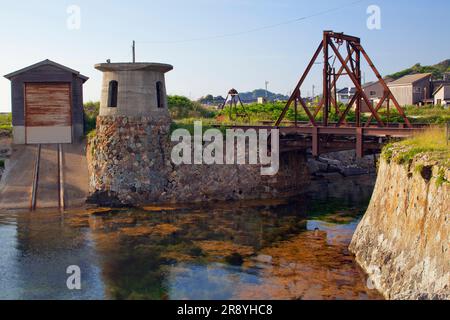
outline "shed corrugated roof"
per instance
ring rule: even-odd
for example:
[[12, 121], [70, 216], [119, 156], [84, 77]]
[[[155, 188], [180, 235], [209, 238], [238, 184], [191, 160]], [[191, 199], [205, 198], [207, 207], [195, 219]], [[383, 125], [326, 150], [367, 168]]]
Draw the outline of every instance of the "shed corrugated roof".
[[418, 81], [428, 77], [431, 77], [432, 74], [430, 73], [422, 73], [418, 74], [415, 74], [407, 75], [401, 78], [391, 82], [387, 85], [391, 86], [408, 85], [413, 84]]
[[42, 66], [46, 65], [50, 65], [74, 74], [85, 81], [87, 81], [89, 78], [83, 75], [78, 71], [72, 69], [57, 63], [48, 59], [42, 61], [22, 69], [16, 71], [12, 73], [8, 74], [4, 76], [5, 78], [10, 79], [20, 74], [39, 67]]

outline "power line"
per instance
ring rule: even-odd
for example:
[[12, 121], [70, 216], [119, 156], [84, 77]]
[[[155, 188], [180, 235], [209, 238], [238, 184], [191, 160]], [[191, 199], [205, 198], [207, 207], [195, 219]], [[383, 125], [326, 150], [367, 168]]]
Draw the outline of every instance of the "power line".
[[309, 15], [289, 20], [275, 24], [264, 26], [261, 27], [243, 31], [213, 36], [201, 37], [182, 40], [162, 41], [138, 41], [139, 43], [144, 44], [172, 44], [193, 42], [211, 40], [219, 39], [223, 38], [239, 36], [251, 33], [253, 33], [282, 26], [306, 20], [315, 17], [323, 15], [343, 9], [366, 1], [367, 0], [357, 0], [359, 1], [354, 1], [348, 4], [322, 11]]

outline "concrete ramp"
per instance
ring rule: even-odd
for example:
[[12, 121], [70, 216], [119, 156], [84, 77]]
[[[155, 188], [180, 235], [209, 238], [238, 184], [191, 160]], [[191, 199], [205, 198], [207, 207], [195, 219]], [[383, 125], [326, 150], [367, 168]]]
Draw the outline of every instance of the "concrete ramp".
[[12, 152], [10, 159], [6, 162], [6, 169], [0, 183], [0, 209], [30, 209], [34, 171], [34, 167], [38, 149], [38, 146], [24, 145], [14, 146]]
[[88, 192], [88, 171], [84, 148], [84, 144], [68, 145], [47, 144], [49, 145], [39, 145], [15, 146], [10, 160], [8, 161], [6, 171], [0, 185], [0, 210], [16, 210], [63, 209], [79, 208], [85, 203]]
[[62, 146], [63, 150], [63, 162], [64, 200], [66, 208], [78, 208], [84, 205], [88, 196], [89, 180], [88, 169], [86, 155], [85, 144], [68, 144]]
[[35, 192], [36, 200], [36, 209], [56, 208], [60, 207], [59, 201], [60, 197], [59, 192], [59, 174], [58, 145], [52, 144], [47, 145], [41, 145], [40, 158], [38, 169], [38, 175], [36, 193]]

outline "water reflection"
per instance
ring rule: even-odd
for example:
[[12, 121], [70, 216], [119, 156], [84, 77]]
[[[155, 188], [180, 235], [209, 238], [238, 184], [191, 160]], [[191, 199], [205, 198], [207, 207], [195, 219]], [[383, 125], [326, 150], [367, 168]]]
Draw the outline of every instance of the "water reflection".
[[[296, 200], [259, 201], [215, 204], [205, 207], [149, 207], [138, 210], [97, 210], [93, 212], [74, 212], [63, 214], [40, 213], [32, 214], [0, 213], [0, 269], [1, 273], [0, 298], [5, 299], [255, 299], [379, 299], [378, 293], [367, 289], [365, 276], [348, 252], [347, 247], [360, 216], [367, 204], [371, 186], [360, 187], [365, 191], [354, 197], [335, 198], [323, 192]], [[66, 286], [66, 268], [70, 265], [79, 265], [82, 271], [82, 291], [69, 291]]]

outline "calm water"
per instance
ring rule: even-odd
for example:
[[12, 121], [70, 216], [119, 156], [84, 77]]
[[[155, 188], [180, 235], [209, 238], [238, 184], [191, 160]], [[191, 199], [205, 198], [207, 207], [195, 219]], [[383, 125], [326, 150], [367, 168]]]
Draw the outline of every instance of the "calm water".
[[[192, 208], [174, 207], [150, 207], [139, 210], [104, 210], [64, 213], [0, 213], [0, 299], [380, 299], [381, 295], [366, 288], [366, 276], [356, 264], [347, 248], [357, 224], [368, 203], [372, 187], [371, 183], [351, 183], [347, 187], [342, 184], [319, 186], [317, 192], [302, 199], [229, 203]], [[82, 291], [69, 291], [66, 285], [66, 268], [74, 264], [81, 268]]]

